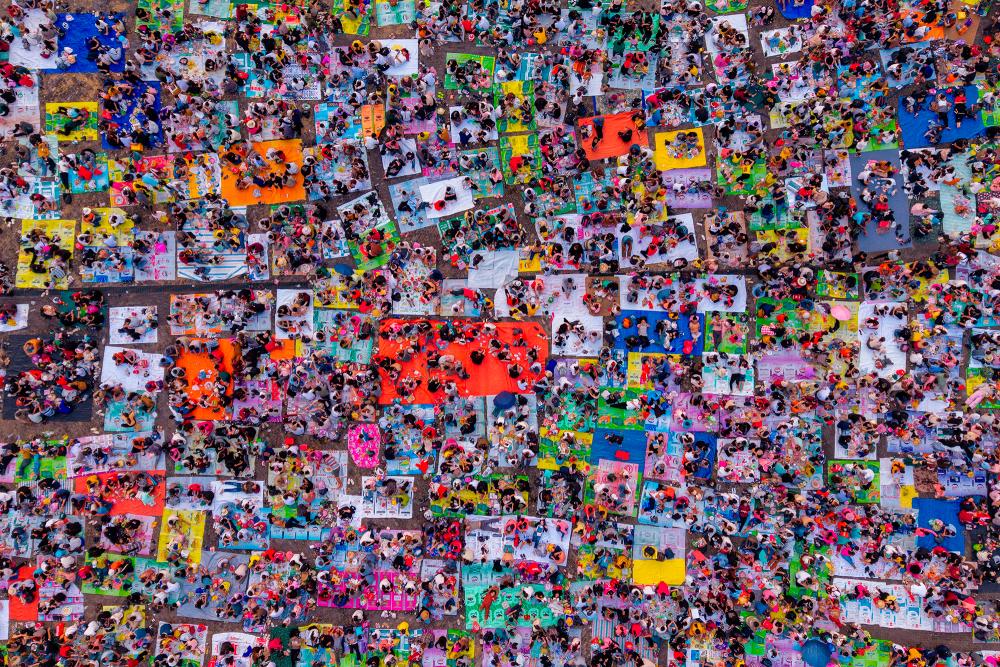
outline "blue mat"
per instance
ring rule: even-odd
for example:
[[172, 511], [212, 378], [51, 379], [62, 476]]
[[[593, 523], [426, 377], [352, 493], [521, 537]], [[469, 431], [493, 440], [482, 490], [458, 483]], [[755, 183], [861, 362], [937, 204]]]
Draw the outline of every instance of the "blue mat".
[[[852, 173], [851, 194], [858, 202], [858, 211], [868, 211], [867, 207], [861, 200], [862, 186], [856, 177], [869, 161], [887, 160], [891, 163], [897, 173], [893, 178], [895, 193], [889, 197], [889, 205], [894, 215], [896, 225], [885, 233], [879, 233], [875, 219], [869, 220], [859, 239], [859, 249], [869, 253], [880, 252], [913, 246], [910, 231], [910, 206], [904, 190], [899, 151], [890, 149], [865, 153], [859, 156], [851, 156], [850, 161]], [[895, 230], [902, 229], [903, 243], [897, 240]]]
[[[156, 92], [156, 98], [153, 106], [158, 113], [161, 108], [161, 97], [160, 84], [156, 82], [139, 82], [135, 87], [133, 97], [128, 102], [125, 112], [112, 116], [112, 122], [118, 125], [120, 129], [118, 131], [121, 135], [126, 136], [130, 134], [134, 128], [139, 127], [147, 120], [139, 103], [147, 88], [153, 88]], [[150, 138], [154, 145], [162, 145], [163, 141], [162, 125], [157, 133]], [[102, 142], [105, 149], [115, 149], [113, 145], [107, 142], [106, 135], [102, 131]]]
[[[964, 553], [965, 542], [964, 535], [964, 529], [958, 518], [961, 501], [926, 498], [913, 498], [913, 508], [918, 511], [917, 525], [922, 528], [929, 528], [930, 521], [934, 519], [940, 519], [947, 525], [953, 526], [957, 531], [956, 535], [945, 539], [940, 544], [952, 552]], [[933, 536], [918, 536], [916, 542], [917, 546], [932, 549], [939, 544]]]
[[[600, 459], [615, 460], [638, 464], [640, 473], [643, 473], [647, 444], [646, 430], [615, 430], [599, 428], [595, 430], [591, 447], [590, 462], [595, 465]], [[608, 440], [607, 436], [615, 437], [619, 435], [622, 439], [621, 445]]]
[[[88, 59], [89, 52], [85, 43], [95, 35], [104, 47], [122, 46], [115, 35], [103, 35], [99, 33], [96, 27], [97, 16], [93, 14], [79, 13], [68, 14], [62, 13], [57, 15], [57, 25], [66, 25], [65, 36], [58, 39], [58, 48], [60, 52], [66, 47], [72, 48], [77, 58], [77, 62], [70, 67], [65, 69], [52, 68], [45, 71], [53, 71], [71, 73], [90, 73], [98, 71], [96, 61]], [[124, 55], [119, 62], [111, 66], [111, 72], [123, 72], [126, 59]], [[114, 14], [105, 19], [109, 23], [118, 18], [122, 18], [122, 14]], [[66, 21], [67, 17], [72, 17], [73, 21]]]
[[813, 0], [806, 0], [801, 6], [795, 6], [794, 0], [777, 0], [776, 5], [778, 10], [784, 18], [791, 20], [805, 18], [811, 17], [811, 10], [813, 6]]
[[[691, 316], [672, 313], [628, 310], [621, 312], [616, 318], [620, 333], [615, 342], [615, 348], [635, 352], [643, 352], [694, 355], [699, 356], [703, 353], [705, 327], [703, 314], [696, 315], [698, 326], [697, 337], [691, 336]], [[677, 330], [681, 335], [671, 341], [669, 348], [663, 346], [663, 337], [656, 334], [656, 326], [659, 321], [676, 318]], [[638, 331], [637, 324], [642, 317], [649, 325], [647, 336], [649, 340], [647, 345], [637, 344]], [[627, 318], [632, 326], [625, 327], [624, 322]], [[685, 350], [685, 342], [690, 342], [689, 350]]]
[[[705, 480], [710, 480], [713, 474], [717, 457], [717, 435], [706, 432], [695, 431], [689, 433], [695, 437], [695, 446], [691, 446], [691, 450], [700, 449], [699, 444], [700, 443], [708, 446], [708, 451], [703, 453], [695, 460], [698, 466], [693, 473], [693, 477]], [[680, 435], [671, 434], [671, 438], [680, 437]]]
[[[902, 137], [902, 144], [907, 148], [923, 148], [933, 146], [924, 135], [932, 123], [937, 123], [937, 115], [928, 108], [935, 95], [929, 94], [927, 99], [921, 106], [916, 115], [909, 114], [904, 108], [903, 99], [899, 100], [899, 124]], [[949, 127], [941, 133], [940, 144], [950, 143], [961, 138], [973, 138], [985, 133], [985, 127], [982, 121], [981, 114], [977, 113], [971, 118], [964, 118], [961, 128], [956, 128], [953, 108], [949, 113]], [[967, 99], [967, 108], [978, 102], [978, 89], [971, 85], [964, 88]], [[954, 93], [950, 92], [946, 94], [950, 101], [954, 101]], [[949, 88], [945, 91], [953, 91], [955, 88]]]

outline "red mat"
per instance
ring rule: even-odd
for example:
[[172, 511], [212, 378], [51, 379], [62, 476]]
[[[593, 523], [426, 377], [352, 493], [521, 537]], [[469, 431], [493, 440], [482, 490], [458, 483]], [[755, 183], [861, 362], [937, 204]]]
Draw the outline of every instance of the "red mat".
[[[649, 138], [644, 124], [637, 129], [635, 122], [632, 120], [633, 112], [626, 112], [617, 114], [604, 116], [603, 139], [594, 148], [592, 144], [593, 136], [585, 139], [582, 132], [578, 134], [579, 140], [589, 160], [598, 160], [617, 157], [628, 153], [630, 148], [634, 144], [645, 147], [649, 147]], [[633, 129], [631, 140], [623, 143], [617, 132]], [[579, 118], [579, 128], [593, 125], [594, 117]]]
[[[15, 596], [11, 596], [9, 600], [9, 620], [27, 622], [38, 621], [38, 613], [40, 590], [40, 582], [35, 581], [38, 585], [35, 594], [35, 600], [29, 604], [24, 604]], [[35, 568], [31, 566], [22, 566], [18, 571], [17, 581], [25, 581], [33, 578]]]
[[[533, 384], [541, 374], [532, 374], [528, 369], [532, 362], [526, 355], [530, 348], [536, 349], [543, 368], [548, 358], [548, 337], [537, 323], [509, 322], [495, 324], [497, 330], [496, 337], [503, 343], [511, 344], [511, 355], [524, 369], [522, 376], [528, 383], [528, 388], [523, 392], [519, 391], [516, 379], [510, 377], [505, 363], [488, 354], [483, 362], [477, 365], [472, 362], [470, 355], [475, 349], [485, 350], [488, 343], [486, 335], [468, 344], [450, 343], [444, 349], [438, 348], [439, 354], [450, 354], [463, 363], [470, 376], [467, 380], [462, 380], [453, 374], [449, 376], [436, 368], [432, 373], [443, 382], [447, 377], [455, 381], [462, 396], [482, 396], [495, 395], [503, 391], [515, 393], [531, 393]], [[426, 352], [419, 352], [410, 361], [403, 363], [402, 377], [417, 375], [422, 381], [421, 385], [407, 401], [425, 404], [444, 403], [445, 393], [441, 391], [432, 393], [425, 388], [432, 372], [428, 369]], [[379, 367], [382, 390], [380, 402], [385, 405], [400, 398], [395, 385], [386, 371]], [[400, 351], [408, 344], [405, 340], [390, 341], [380, 337], [378, 341], [378, 352], [381, 357], [397, 359]], [[481, 330], [484, 323], [475, 321], [451, 320], [457, 326]], [[520, 329], [528, 346], [522, 347], [513, 346], [515, 329]], [[405, 321], [401, 320], [386, 320], [380, 323], [380, 333]], [[432, 324], [436, 333], [443, 320], [429, 320]], [[418, 349], [426, 350], [428, 346], [422, 339], [417, 342]]]
[[[116, 494], [108, 499], [114, 502], [110, 514], [114, 516], [129, 514], [156, 517], [162, 516], [164, 510], [166, 489], [164, 471], [146, 471], [150, 476], [157, 480], [157, 485], [153, 495], [153, 505], [147, 505], [137, 498], [131, 497], [126, 497]], [[106, 472], [89, 476], [75, 477], [74, 482], [74, 492], [81, 494], [88, 492], [87, 478], [96, 476], [102, 482], [101, 487], [104, 488], [104, 482], [122, 473], [112, 472]]]

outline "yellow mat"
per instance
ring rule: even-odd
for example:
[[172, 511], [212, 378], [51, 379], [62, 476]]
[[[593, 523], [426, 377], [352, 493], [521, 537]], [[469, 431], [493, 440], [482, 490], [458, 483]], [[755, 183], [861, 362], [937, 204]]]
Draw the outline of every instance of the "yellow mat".
[[[45, 125], [46, 133], [56, 136], [60, 142], [77, 141], [95, 141], [99, 139], [98, 123], [99, 107], [97, 102], [84, 102], [61, 102], [45, 103]], [[60, 131], [67, 121], [65, 114], [59, 113], [60, 108], [65, 109], [86, 110], [90, 115], [86, 123], [74, 131], [64, 133]]]
[[[693, 168], [706, 166], [707, 160], [703, 131], [700, 127], [695, 129], [660, 133], [655, 136], [654, 143], [655, 147], [654, 158], [657, 169], [662, 171], [685, 168]], [[670, 146], [681, 133], [689, 134], [693, 133], [697, 135], [697, 144], [698, 150], [697, 154], [684, 155], [678, 154], [676, 150], [672, 150]]]
[[[197, 565], [201, 563], [203, 541], [206, 518], [206, 512], [191, 510], [179, 510], [167, 508], [163, 514], [157, 553], [157, 560], [164, 563], [172, 551], [186, 554], [186, 558], [180, 559], [190, 565]], [[171, 550], [171, 544], [176, 546]]]
[[654, 586], [663, 583], [676, 586], [684, 583], [686, 575], [685, 559], [678, 558], [663, 561], [649, 560], [637, 560], [633, 562], [633, 584], [642, 586], [649, 585]]
[[[21, 233], [22, 237], [26, 237], [34, 230], [38, 229], [43, 230], [50, 240], [57, 240], [58, 246], [73, 253], [75, 245], [75, 233], [76, 223], [72, 220], [23, 220]], [[49, 287], [49, 273], [36, 273], [31, 270], [32, 254], [29, 250], [33, 247], [31, 243], [21, 245], [18, 255], [17, 271], [15, 281], [16, 287], [27, 289], [45, 289]], [[53, 287], [64, 290], [69, 285], [69, 267], [67, 267], [67, 276], [55, 283]], [[49, 263], [45, 262], [46, 269]]]

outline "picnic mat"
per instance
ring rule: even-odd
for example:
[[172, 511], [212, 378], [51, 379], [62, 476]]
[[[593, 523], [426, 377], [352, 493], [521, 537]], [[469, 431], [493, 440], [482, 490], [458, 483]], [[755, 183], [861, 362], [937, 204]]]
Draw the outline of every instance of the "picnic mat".
[[[218, 339], [218, 347], [222, 357], [217, 361], [208, 354], [183, 353], [176, 360], [177, 367], [182, 368], [189, 383], [186, 392], [188, 399], [197, 404], [200, 398], [213, 396], [214, 390], [208, 388], [205, 384], [217, 381], [221, 372], [233, 374], [233, 360], [239, 355], [239, 349], [231, 339]], [[227, 417], [227, 409], [221, 405], [205, 407], [196, 407], [191, 413], [192, 418], [202, 420], [221, 420]], [[232, 379], [230, 378], [226, 392], [228, 396], [232, 394]]]
[[[454, 342], [447, 345], [441, 353], [453, 355], [469, 369], [476, 368], [477, 372], [469, 378], [455, 380], [461, 396], [481, 396], [494, 395], [504, 391], [524, 394], [524, 390], [518, 389], [516, 380], [510, 377], [504, 364], [489, 356], [479, 365], [473, 364], [470, 355], [476, 346]], [[515, 341], [515, 329], [521, 330], [526, 346], [539, 350], [543, 364], [547, 354], [547, 337], [541, 327], [533, 323], [516, 324], [508, 323], [498, 323], [496, 337], [501, 343], [509, 345]], [[403, 364], [403, 374], [412, 374], [424, 381], [413, 395], [410, 402], [421, 403], [440, 403], [443, 399], [441, 393], [432, 393], [426, 389], [426, 381], [430, 376], [425, 353], [417, 353], [413, 359]], [[380, 402], [386, 405], [399, 397], [395, 387], [383, 371]], [[403, 342], [383, 341], [379, 349], [380, 354], [388, 358], [398, 358], [398, 353], [403, 346]], [[380, 330], [385, 330], [403, 321], [387, 319], [380, 322]], [[524, 377], [529, 383], [537, 376], [525, 368]]]

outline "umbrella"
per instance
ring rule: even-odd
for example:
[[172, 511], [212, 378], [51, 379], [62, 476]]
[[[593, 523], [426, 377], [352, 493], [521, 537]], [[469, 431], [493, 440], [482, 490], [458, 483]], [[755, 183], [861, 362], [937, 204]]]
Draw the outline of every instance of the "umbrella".
[[495, 396], [494, 403], [495, 408], [501, 410], [505, 410], [513, 406], [515, 401], [515, 397], [513, 393], [509, 391], [502, 391]]
[[352, 276], [354, 272], [354, 267], [347, 264], [340, 263], [333, 266], [334, 271], [344, 276]]
[[840, 321], [846, 321], [850, 319], [852, 314], [849, 308], [843, 305], [838, 304], [831, 307], [830, 314], [836, 319]]
[[804, 663], [810, 667], [826, 667], [833, 652], [828, 642], [813, 638], [806, 641], [800, 650]]

